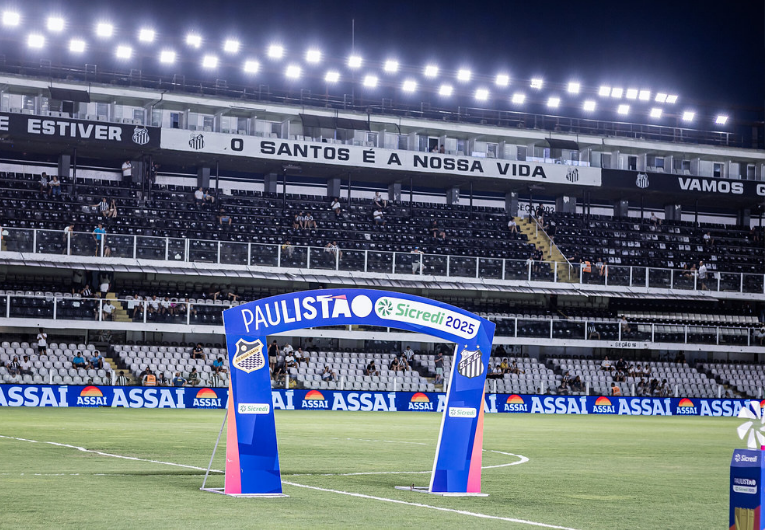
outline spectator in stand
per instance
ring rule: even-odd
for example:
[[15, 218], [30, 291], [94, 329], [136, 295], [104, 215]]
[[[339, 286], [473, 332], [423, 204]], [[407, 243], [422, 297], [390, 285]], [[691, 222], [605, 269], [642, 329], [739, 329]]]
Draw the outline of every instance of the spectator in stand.
[[125, 375], [124, 371], [120, 371], [118, 376], [115, 379], [115, 385], [120, 386], [127, 386], [128, 384], [128, 380], [126, 376]]
[[753, 335], [756, 340], [758, 340], [760, 345], [762, 346], [765, 339], [765, 324], [758, 329], [754, 331]]
[[[95, 257], [101, 254], [101, 248], [103, 247], [102, 257], [110, 257], [111, 252], [110, 247], [106, 244], [105, 237], [106, 231], [103, 227], [103, 223], [99, 223], [97, 227], [93, 232], [93, 236], [96, 243]], [[103, 245], [102, 244], [103, 239]]]
[[192, 355], [192, 359], [199, 359], [206, 360], [206, 357], [202, 343], [200, 342], [193, 348]]
[[445, 243], [447, 238], [446, 234], [444, 230], [440, 230], [442, 231], [439, 231], [437, 236], [436, 239], [439, 243]]
[[21, 365], [19, 361], [18, 356], [14, 356], [12, 360], [7, 365], [8, 372], [12, 375], [19, 375], [21, 369]]
[[308, 363], [307, 358], [305, 353], [303, 352], [302, 347], [299, 347], [294, 353], [295, 363], [296, 361], [296, 365], [299, 369], [301, 363], [306, 364], [307, 366]]
[[315, 222], [314, 218], [310, 212], [308, 212], [308, 213], [304, 215], [304, 227], [307, 229], [311, 228], [316, 229], [317, 227], [316, 220]]
[[105, 298], [110, 290], [110, 284], [108, 276], [102, 276], [100, 280], [99, 291], [100, 297]]
[[487, 370], [487, 379], [494, 379], [501, 378], [502, 376], [500, 372], [499, 374], [491, 364], [489, 364]]
[[102, 321], [108, 321], [113, 320], [113, 315], [116, 308], [112, 303], [110, 299], [106, 299], [102, 306]]
[[73, 368], [85, 368], [87, 367], [85, 358], [83, 356], [82, 352], [78, 350], [79, 351], [76, 351], [75, 355], [72, 360], [72, 364]]
[[331, 370], [329, 366], [325, 366], [325, 367], [321, 375], [322, 382], [323, 381], [335, 381], [336, 377], [336, 373], [335, 372]]
[[50, 193], [52, 197], [61, 197], [61, 183], [58, 176], [54, 175], [49, 185]]
[[197, 207], [200, 208], [202, 207], [204, 203], [205, 195], [202, 187], [199, 187], [194, 193], [194, 200]]
[[683, 351], [679, 351], [677, 355], [676, 354], [675, 362], [681, 364], [686, 362], [686, 358]]
[[160, 310], [159, 315], [166, 315], [173, 316], [174, 312], [171, 301], [170, 301], [169, 297], [165, 297], [164, 299], [160, 301]]
[[440, 145], [439, 147], [439, 151], [437, 151], [441, 154], [445, 154], [445, 147], [444, 145]]
[[284, 381], [286, 375], [282, 366], [278, 366], [273, 374], [273, 379], [278, 382], [280, 381]]
[[365, 375], [370, 376], [377, 376], [381, 375], [375, 364], [374, 360], [371, 360], [369, 364], [367, 366], [365, 370]]
[[579, 392], [583, 391], [585, 386], [581, 379], [581, 377], [577, 375], [574, 379], [571, 385], [572, 390]]
[[600, 283], [604, 284], [608, 284], [609, 265], [606, 259], [601, 259], [602, 266], [599, 271]]
[[653, 227], [657, 227], [661, 225], [662, 223], [660, 219], [656, 216], [655, 211], [651, 213], [650, 221]]
[[617, 370], [624, 371], [627, 367], [626, 363], [623, 358], [621, 358], [617, 361], [616, 368]]
[[48, 177], [47, 173], [43, 172], [41, 175], [39, 182], [40, 190], [44, 195], [49, 195], [51, 192], [50, 185], [50, 181]]
[[713, 247], [714, 245], [714, 240], [711, 235], [711, 234], [710, 230], [704, 234], [703, 238], [704, 246], [707, 247]]
[[332, 241], [332, 242], [327, 244], [325, 247], [325, 252], [327, 252], [338, 258], [336, 259], [341, 259], [342, 257], [342, 253], [339, 248], [336, 241]]
[[518, 233], [518, 229], [517, 224], [514, 218], [515, 217], [510, 217], [507, 225], [510, 233]]
[[24, 376], [25, 375], [32, 375], [32, 364], [29, 359], [28, 355], [24, 355], [22, 360], [20, 362], [20, 375]]
[[134, 320], [138, 317], [142, 316], [143, 312], [143, 303], [141, 295], [136, 294], [128, 301], [127, 310], [132, 319]]
[[215, 196], [211, 193], [209, 189], [204, 193], [204, 202], [206, 203], [210, 203], [211, 205], [215, 203]]
[[405, 354], [402, 353], [399, 359], [399, 364], [401, 371], [404, 371], [411, 370], [411, 368]]
[[281, 251], [284, 256], [288, 258], [292, 258], [294, 253], [294, 246], [289, 242], [291, 241], [286, 241], [281, 247]]
[[611, 388], [611, 395], [617, 397], [622, 395], [620, 387], [615, 383], [617, 382], [613, 382]]
[[297, 214], [296, 214], [294, 218], [292, 228], [296, 230], [301, 229], [303, 229], [303, 213], [301, 212]]
[[408, 344], [405, 349], [404, 349], [402, 353], [408, 363], [412, 363], [414, 359], [414, 352]]
[[282, 351], [282, 355], [286, 357], [287, 355], [291, 355], [294, 350], [291, 344], [287, 343], [283, 346]]
[[436, 354], [435, 361], [435, 369], [436, 373], [435, 384], [443, 384], [443, 374], [444, 356], [442, 351], [440, 351]]
[[152, 295], [152, 298], [148, 300], [146, 304], [148, 313], [150, 315], [157, 314], [160, 309], [160, 301], [156, 295]]
[[98, 203], [91, 205], [91, 208], [95, 208], [103, 217], [106, 217], [109, 209], [109, 203], [107, 197], [102, 197], [102, 200]]
[[601, 370], [604, 371], [609, 371], [609, 373], [612, 369], [612, 365], [611, 362], [608, 358], [608, 356], [605, 356], [604, 359], [601, 364]]
[[67, 255], [71, 253], [70, 243], [70, 239], [74, 237], [74, 223], [70, 223], [64, 228], [63, 233], [63, 247], [62, 254]]
[[187, 382], [181, 375], [180, 372], [176, 372], [172, 382], [173, 387], [182, 387], [186, 386]]
[[109, 205], [109, 207], [104, 216], [105, 217], [109, 219], [112, 219], [117, 217], [118, 213], [117, 207], [115, 199], [112, 199]]
[[385, 222], [383, 212], [381, 208], [376, 208], [373, 213], [373, 218], [375, 225], [385, 225]]
[[80, 292], [81, 296], [84, 298], [91, 298], [93, 295], [92, 289], [90, 288], [89, 284], [86, 284]]
[[698, 271], [698, 279], [702, 290], [708, 290], [706, 283], [707, 278], [708, 274], [708, 270], [704, 262], [700, 260]]
[[622, 335], [629, 334], [631, 331], [629, 324], [625, 315], [623, 315], [620, 320], [620, 326]]
[[509, 369], [509, 373], [519, 374], [525, 374], [525, 371], [520, 369], [521, 368], [517, 366], [517, 362], [513, 360], [512, 364]]
[[297, 368], [298, 366], [297, 362], [295, 358], [294, 353], [295, 352], [291, 351], [286, 355], [285, 356], [285, 367], [288, 369], [293, 368]]
[[188, 376], [188, 384], [192, 386], [194, 386], [198, 385], [200, 381], [199, 376], [199, 372], [198, 374], [197, 370], [195, 366], [191, 371]]
[[671, 388], [666, 379], [663, 379], [659, 389], [659, 392], [662, 397], [669, 397], [671, 394]]
[[389, 366], [389, 370], [395, 372], [403, 371], [402, 370], [397, 357], [394, 357]]
[[433, 220], [429, 228], [430, 235], [435, 239], [436, 238], [437, 238], [440, 231], [440, 228], [436, 219], [433, 219]]
[[385, 209], [387, 206], [387, 200], [384, 199], [381, 195], [379, 191], [376, 191], [375, 194], [373, 201], [377, 209]]
[[219, 210], [219, 214], [218, 219], [220, 225], [224, 226], [230, 226], [232, 223], [232, 217], [224, 211], [226, 210], [222, 208]]
[[157, 375], [157, 385], [160, 386], [171, 386], [171, 380], [167, 377], [165, 373], [161, 372]]
[[90, 368], [98, 370], [103, 369], [104, 365], [104, 359], [99, 350], [95, 350], [90, 360]]
[[270, 366], [272, 373], [278, 359], [279, 354], [279, 350], [278, 345], [275, 339], [268, 348], [267, 353]]
[[44, 332], [43, 328], [39, 328], [38, 335], [37, 333], [36, 339], [37, 341], [38, 355], [47, 355], [47, 339], [48, 335]]
[[412, 262], [411, 266], [412, 270], [412, 274], [416, 274], [422, 270], [422, 258], [420, 257], [424, 252], [420, 251], [418, 246], [416, 246], [411, 250], [410, 254], [416, 255], [412, 258]]
[[218, 357], [213, 363], [212, 368], [214, 373], [218, 374], [222, 373], [226, 373], [227, 371], [224, 365], [222, 357]]
[[122, 173], [122, 178], [123, 182], [129, 185], [132, 183], [132, 165], [131, 161], [127, 160], [122, 163], [121, 169]]
[[569, 382], [570, 378], [569, 373], [570, 372], [566, 371], [563, 376], [561, 380], [561, 382], [558, 388], [559, 392], [566, 394], [568, 394], [570, 389], [569, 388]]
[[599, 332], [594, 323], [589, 323], [588, 326], [589, 327], [588, 340], [593, 340], [594, 338], [598, 340], [601, 340], [601, 336]]
[[333, 212], [334, 212], [337, 219], [341, 218], [342, 216], [342, 210], [339, 198], [334, 198], [332, 202], [330, 207]]

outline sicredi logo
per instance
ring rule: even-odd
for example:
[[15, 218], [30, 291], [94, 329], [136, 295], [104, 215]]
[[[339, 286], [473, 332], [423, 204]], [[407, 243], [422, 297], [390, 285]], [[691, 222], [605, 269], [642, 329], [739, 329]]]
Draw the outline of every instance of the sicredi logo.
[[312, 321], [318, 318], [325, 319], [338, 319], [356, 317], [367, 317], [372, 311], [372, 301], [365, 295], [357, 295], [349, 302], [345, 294], [333, 296], [325, 295], [300, 297], [298, 296], [289, 301], [285, 299], [256, 306], [253, 310], [243, 309], [241, 313], [246, 332], [258, 331], [283, 324], [305, 321]]
[[243, 414], [268, 414], [270, 411], [270, 404], [252, 403], [240, 403], [238, 406], [238, 413]]
[[302, 407], [305, 409], [329, 409], [329, 403], [321, 392], [317, 390], [309, 390], [306, 394], [302, 402]]
[[514, 394], [508, 397], [504, 405], [504, 412], [528, 412], [528, 406], [525, 402], [521, 396]]
[[458, 418], [474, 418], [477, 416], [477, 412], [475, 408], [461, 407], [449, 407], [448, 411], [449, 417]]
[[459, 336], [468, 339], [476, 336], [480, 323], [473, 318], [430, 304], [393, 297], [382, 297], [377, 300], [374, 310], [377, 316], [385, 320], [404, 322], [438, 330]]
[[757, 463], [758, 459], [758, 456], [756, 455], [751, 456], [751, 457], [744, 454], [737, 453], [734, 459], [736, 462], [740, 462]]
[[80, 393], [77, 399], [77, 404], [81, 406], [107, 406], [107, 400], [100, 389], [95, 386], [86, 386]]
[[413, 394], [408, 405], [408, 410], [433, 411], [433, 407], [434, 405], [424, 393], [418, 392]]

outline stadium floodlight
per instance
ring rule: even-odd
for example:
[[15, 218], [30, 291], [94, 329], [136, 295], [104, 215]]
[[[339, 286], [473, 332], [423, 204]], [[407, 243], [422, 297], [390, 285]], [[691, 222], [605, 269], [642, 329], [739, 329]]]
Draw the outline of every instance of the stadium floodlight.
[[103, 38], [108, 38], [112, 36], [114, 31], [114, 28], [112, 24], [107, 22], [99, 22], [96, 27], [96, 36]]
[[202, 42], [202, 38], [199, 34], [193, 33], [189, 33], [186, 37], [186, 41], [185, 41], [187, 45], [197, 49], [201, 47]]
[[650, 100], [651, 92], [650, 90], [643, 89], [639, 91], [638, 99], [642, 101], [648, 101]]
[[525, 99], [525, 94], [519, 92], [515, 92], [517, 93], [514, 93], [511, 99], [511, 100], [513, 104], [517, 104], [519, 105], [524, 103]]
[[402, 89], [404, 92], [411, 93], [415, 92], [417, 88], [417, 83], [415, 80], [411, 79], [406, 79], [402, 85]]
[[125, 45], [119, 45], [116, 50], [116, 57], [120, 59], [130, 59], [132, 55], [132, 47]]
[[580, 92], [581, 88], [581, 84], [578, 82], [569, 82], [568, 84], [567, 91], [572, 94], [577, 94]]
[[671, 104], [673, 104], [677, 102], [678, 96], [676, 95], [668, 95], [666, 99], [666, 103]]
[[10, 27], [17, 27], [20, 23], [20, 14], [17, 12], [8, 10], [3, 12], [2, 21], [3, 26]]
[[258, 61], [254, 60], [245, 60], [243, 67], [243, 72], [250, 74], [254, 74], [258, 72], [260, 66]]
[[166, 64], [171, 64], [175, 62], [176, 57], [176, 53], [172, 50], [162, 50], [160, 53], [160, 57], [159, 59], [161, 63]]
[[44, 47], [45, 42], [45, 38], [40, 34], [30, 34], [27, 40], [27, 44], [29, 48], [40, 49]]
[[218, 64], [218, 60], [217, 56], [208, 54], [203, 57], [202, 64], [203, 68], [212, 69], [216, 68]]
[[430, 78], [434, 78], [438, 76], [439, 71], [439, 67], [437, 65], [429, 64], [431, 65], [426, 65], [423, 72], [424, 76]]
[[586, 111], [591, 112], [596, 110], [596, 102], [593, 100], [586, 100], [583, 105], [583, 109]]
[[353, 69], [357, 69], [361, 67], [363, 63], [363, 60], [361, 56], [357, 55], [351, 55], [348, 59], [347, 63], [348, 67]]
[[598, 94], [602, 97], [609, 97], [611, 93], [611, 88], [612, 87], [603, 85], [604, 86], [600, 86]]
[[715, 123], [719, 125], [724, 125], [726, 124], [728, 120], [728, 116], [726, 115], [718, 115], [716, 118]]
[[369, 74], [371, 75], [366, 75], [363, 80], [363, 86], [367, 87], [368, 88], [374, 88], [377, 86], [378, 82], [378, 78], [376, 76]]
[[667, 98], [667, 94], [665, 93], [660, 93], [657, 93], [655, 97], [655, 102], [661, 103], [665, 103]]
[[560, 102], [561, 102], [560, 98], [558, 97], [553, 96], [548, 99], [547, 104], [548, 108], [557, 108], [560, 106]]
[[626, 95], [624, 96], [628, 99], [634, 100], [637, 99], [638, 95], [638, 89], [630, 88], [626, 90]]
[[154, 42], [156, 34], [154, 29], [148, 28], [143, 28], [139, 30], [138, 39], [140, 42], [149, 43]]
[[272, 59], [281, 59], [284, 54], [284, 49], [282, 45], [277, 44], [273, 44], [269, 46], [267, 53], [268, 57]]
[[617, 109], [617, 113], [621, 115], [625, 115], [629, 114], [630, 106], [625, 104], [621, 104], [623, 105], [619, 105]]
[[509, 75], [505, 74], [501, 73], [503, 74], [498, 74], [495, 78], [495, 85], [499, 87], [506, 87], [509, 85], [509, 81], [510, 81]]
[[50, 16], [47, 20], [47, 29], [52, 32], [59, 32], [63, 31], [65, 26], [65, 22], [63, 18], [58, 16]]
[[468, 69], [463, 68], [458, 70], [457, 75], [457, 79], [461, 82], [469, 82], [472, 77], [472, 72]]
[[617, 99], [621, 99], [623, 95], [624, 91], [623, 88], [612, 88], [611, 95], [611, 97]]
[[227, 53], [235, 54], [239, 51], [241, 44], [238, 40], [229, 38], [224, 41], [223, 50]]
[[321, 51], [317, 49], [310, 49], [306, 51], [305, 58], [306, 62], [313, 64], [317, 64], [321, 61], [322, 55]]
[[540, 78], [532, 78], [531, 81], [531, 85], [530, 83], [531, 88], [538, 89], [538, 90], [543, 88], [544, 81]]
[[650, 110], [650, 114], [649, 114], [651, 118], [655, 118], [657, 119], [661, 117], [662, 113], [662, 109], [658, 108], [653, 108]]
[[447, 84], [442, 84], [444, 85], [441, 85], [438, 92], [440, 96], [444, 97], [448, 97], [452, 95], [453, 93], [453, 88], [452, 86]]
[[695, 116], [695, 112], [691, 111], [684, 111], [682, 115], [682, 120], [685, 122], [691, 122], [694, 120]]
[[69, 43], [69, 51], [73, 53], [81, 53], [85, 51], [86, 45], [85, 41], [78, 39], [71, 39]]
[[388, 73], [395, 73], [399, 70], [399, 65], [398, 61], [390, 59], [389, 59], [385, 61], [383, 70]]
[[326, 74], [324, 79], [326, 83], [331, 83], [333, 84], [338, 82], [340, 78], [340, 73], [334, 70], [329, 70]]
[[475, 99], [479, 101], [484, 101], [488, 100], [489, 96], [489, 92], [487, 89], [483, 88], [478, 88], [475, 92]]
[[293, 64], [289, 64], [285, 72], [286, 77], [290, 79], [296, 79], [300, 78], [302, 71], [300, 66]]

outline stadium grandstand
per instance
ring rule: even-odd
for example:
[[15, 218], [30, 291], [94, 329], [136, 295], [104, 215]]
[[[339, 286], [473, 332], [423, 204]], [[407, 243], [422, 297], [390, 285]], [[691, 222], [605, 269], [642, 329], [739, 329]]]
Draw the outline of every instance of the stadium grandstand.
[[[436, 84], [421, 82], [422, 101], [418, 106], [396, 94], [419, 87], [407, 76], [380, 84], [372, 73], [352, 78], [343, 68], [305, 78], [306, 90], [279, 88], [280, 70], [298, 84], [302, 70], [293, 64], [244, 62], [245, 73], [267, 75], [272, 84], [245, 80], [227, 63], [216, 70], [211, 54], [202, 60], [211, 73], [202, 79], [125, 67], [109, 69], [47, 61], [0, 61], [0, 383], [82, 385], [170, 385], [177, 372], [192, 386], [226, 387], [228, 366], [221, 317], [223, 309], [273, 295], [309, 289], [347, 287], [382, 288], [430, 297], [471, 311], [497, 324], [488, 393], [765, 398], [761, 353], [765, 352], [765, 156], [762, 124], [696, 110], [672, 92], [529, 79], [493, 101], [481, 73], [445, 72]], [[355, 326], [303, 330], [269, 339], [273, 388], [426, 392], [447, 390], [450, 359], [436, 360], [453, 348], [423, 334]], [[392, 64], [368, 62], [364, 68], [391, 72]], [[121, 45], [116, 56], [127, 61], [136, 50]], [[174, 62], [167, 50], [154, 50], [165, 64]], [[508, 80], [496, 78], [496, 93]], [[598, 105], [614, 111], [593, 113]]]

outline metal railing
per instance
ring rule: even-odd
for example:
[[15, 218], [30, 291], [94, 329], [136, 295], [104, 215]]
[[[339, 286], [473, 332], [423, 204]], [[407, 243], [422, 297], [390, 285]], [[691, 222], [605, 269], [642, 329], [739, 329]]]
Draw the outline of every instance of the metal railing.
[[[396, 274], [415, 278], [424, 276], [592, 285], [608, 287], [631, 287], [689, 291], [702, 291], [765, 294], [765, 274], [709, 271], [703, 276], [696, 271], [651, 267], [626, 266], [609, 264], [602, 275], [596, 264], [592, 264], [592, 272], [587, 272], [580, 264], [472, 256], [439, 255], [433, 254], [319, 247], [133, 235], [109, 234], [98, 235], [86, 232], [65, 233], [59, 230], [3, 228], [0, 250], [25, 253], [99, 257], [104, 259], [121, 258], [155, 261], [186, 262], [291, 269]], [[561, 273], [564, 267], [570, 271], [565, 279]]]
[[[54, 293], [30, 293], [18, 294], [14, 291], [0, 294], [0, 316], [7, 318], [21, 318], [70, 321], [116, 322], [134, 323], [138, 325], [150, 323], [187, 325], [222, 325], [222, 310], [239, 303], [226, 300], [171, 298], [154, 298], [146, 299], [126, 298], [116, 299]], [[525, 316], [488, 316], [497, 324], [496, 337], [540, 339], [562, 339], [568, 341], [595, 341], [611, 347], [638, 348], [645, 343], [701, 344], [750, 346], [754, 345], [752, 328], [743, 326], [673, 324], [577, 319]]]

